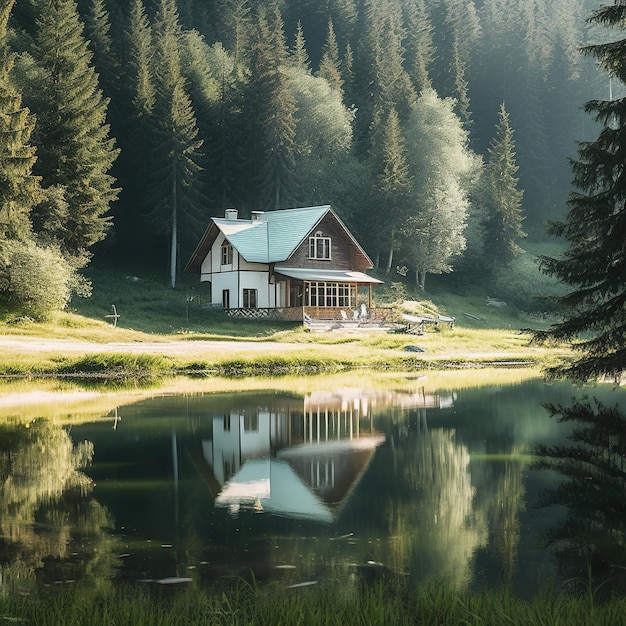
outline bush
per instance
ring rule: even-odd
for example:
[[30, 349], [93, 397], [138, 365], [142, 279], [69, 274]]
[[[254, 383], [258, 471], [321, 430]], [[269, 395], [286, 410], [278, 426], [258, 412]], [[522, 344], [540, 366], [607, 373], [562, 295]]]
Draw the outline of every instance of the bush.
[[52, 312], [64, 309], [73, 294], [84, 296], [90, 295], [91, 284], [78, 274], [77, 269], [81, 263], [72, 261], [63, 256], [58, 248], [40, 246], [31, 241], [6, 241], [2, 247], [0, 295], [12, 312], [19, 315], [27, 315], [39, 320], [47, 318]]
[[564, 292], [564, 286], [553, 278], [542, 273], [539, 267], [538, 260], [534, 255], [522, 254], [514, 260], [508, 268], [500, 272], [496, 279], [495, 284], [496, 293], [492, 295], [523, 311], [532, 312], [551, 312], [555, 307], [554, 303], [551, 298]]

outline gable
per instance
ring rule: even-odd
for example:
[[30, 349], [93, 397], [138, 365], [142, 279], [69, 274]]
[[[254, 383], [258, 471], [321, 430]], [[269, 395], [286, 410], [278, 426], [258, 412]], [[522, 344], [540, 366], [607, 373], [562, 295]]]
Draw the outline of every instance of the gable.
[[[372, 262], [333, 211], [329, 211], [307, 234], [285, 262], [285, 266], [294, 267], [327, 269], [330, 265], [336, 269], [361, 271], [372, 267]], [[310, 258], [309, 239], [319, 233], [323, 237], [330, 237], [330, 260]]]

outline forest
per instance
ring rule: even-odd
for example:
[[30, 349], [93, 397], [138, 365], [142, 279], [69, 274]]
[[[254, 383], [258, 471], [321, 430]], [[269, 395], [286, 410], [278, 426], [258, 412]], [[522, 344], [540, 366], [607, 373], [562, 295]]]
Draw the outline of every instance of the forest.
[[92, 261], [136, 263], [158, 270], [174, 286], [209, 220], [233, 206], [245, 217], [252, 211], [329, 204], [357, 237], [383, 276], [404, 267], [417, 288], [426, 289], [426, 275], [452, 272], [469, 280], [494, 281], [523, 252], [525, 242], [545, 239], [547, 222], [564, 218], [572, 176], [569, 160], [575, 156], [578, 142], [596, 134], [595, 122], [581, 108], [589, 99], [608, 99], [618, 89], [580, 49], [599, 37], [587, 20], [598, 0], [255, 0], [1, 0], [0, 5], [0, 148], [7, 156], [0, 164], [0, 291], [18, 300], [20, 294], [8, 289], [17, 267], [38, 268], [54, 262], [72, 292], [87, 293], [90, 287], [79, 271]]

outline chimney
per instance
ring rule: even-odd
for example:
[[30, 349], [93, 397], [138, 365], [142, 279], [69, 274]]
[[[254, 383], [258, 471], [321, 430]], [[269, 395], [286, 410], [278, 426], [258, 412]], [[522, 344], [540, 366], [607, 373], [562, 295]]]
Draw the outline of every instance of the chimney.
[[263, 211], [252, 211], [251, 213], [251, 217], [252, 221], [259, 221], [264, 213]]
[[237, 220], [238, 218], [238, 210], [234, 208], [227, 208], [225, 211], [225, 219], [230, 220]]

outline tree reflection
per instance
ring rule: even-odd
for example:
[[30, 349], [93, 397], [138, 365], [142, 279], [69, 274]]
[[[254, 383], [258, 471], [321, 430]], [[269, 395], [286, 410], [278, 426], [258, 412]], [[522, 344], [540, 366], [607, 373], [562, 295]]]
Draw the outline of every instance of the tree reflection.
[[[56, 565], [47, 569], [47, 575], [67, 580], [95, 573], [101, 580], [111, 574], [113, 563], [111, 539], [103, 533], [111, 524], [107, 511], [97, 502], [89, 498], [93, 486], [91, 480], [79, 470], [91, 462], [94, 447], [89, 441], [74, 445], [67, 431], [43, 419], [25, 425], [3, 425], [0, 429], [0, 586], [1, 592], [28, 591], [35, 584], [38, 570], [46, 563]], [[80, 555], [73, 550], [80, 544]]]
[[557, 405], [547, 405], [548, 412], [560, 422], [572, 422], [577, 424], [569, 436], [570, 444], [547, 446], [541, 445], [535, 450], [540, 459], [535, 462], [536, 467], [555, 471], [565, 479], [556, 487], [544, 492], [541, 506], [560, 505], [567, 507], [566, 521], [548, 532], [547, 544], [552, 547], [559, 560], [562, 573], [579, 581], [586, 581], [590, 572], [595, 584], [603, 583], [603, 590], [623, 589], [626, 582], [626, 551], [625, 547], [626, 509], [626, 418], [616, 406], [608, 407], [596, 400], [583, 399], [568, 407]]
[[[435, 574], [444, 578], [459, 588], [467, 586], [471, 578], [470, 566], [472, 553], [484, 542], [485, 534], [484, 521], [478, 519], [473, 510], [474, 491], [469, 470], [470, 458], [468, 449], [457, 441], [455, 431], [451, 429], [440, 429], [430, 430], [427, 425], [425, 411], [418, 411], [418, 427], [405, 430], [409, 445], [394, 447], [394, 464], [399, 484], [413, 494], [410, 498], [398, 500], [395, 507], [389, 511], [389, 524], [391, 535], [398, 538], [394, 556], [395, 567], [409, 569], [420, 578]], [[411, 559], [411, 563], [401, 562], [407, 557]]]

